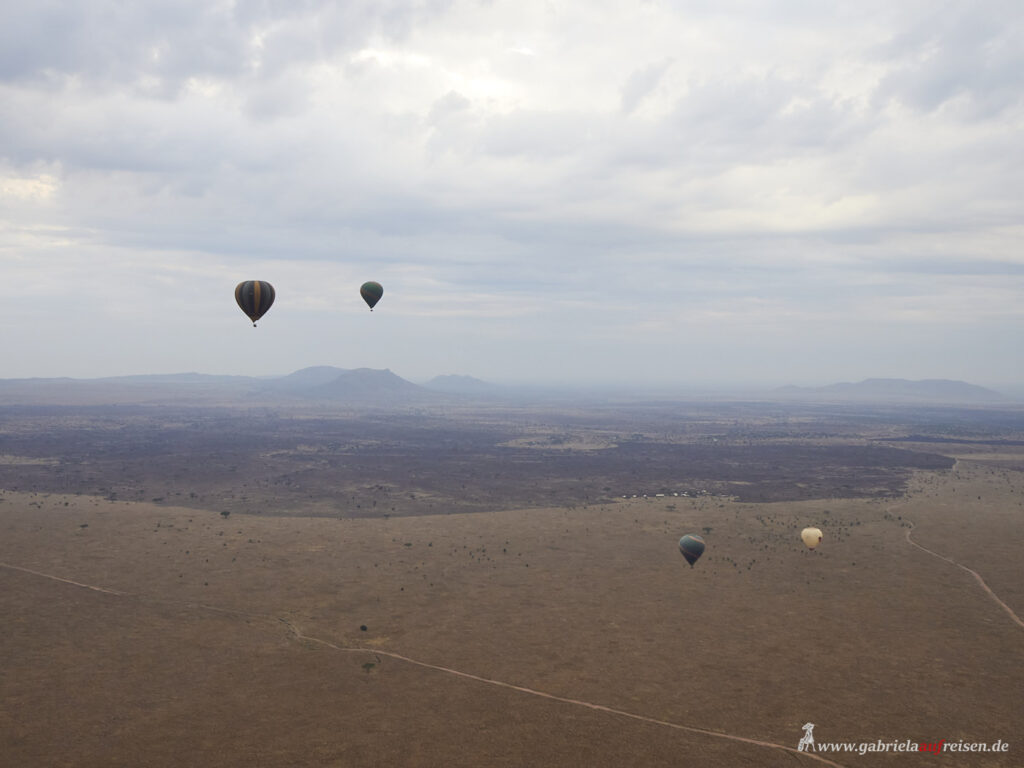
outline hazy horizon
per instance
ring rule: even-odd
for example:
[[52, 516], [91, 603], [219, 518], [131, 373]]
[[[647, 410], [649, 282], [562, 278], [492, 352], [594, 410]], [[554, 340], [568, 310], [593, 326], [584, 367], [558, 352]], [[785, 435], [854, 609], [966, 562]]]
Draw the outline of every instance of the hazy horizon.
[[[817, 385], [876, 377], [961, 380], [997, 389], [1020, 389], [1024, 361], [1021, 122], [1024, 117], [1024, 8], [1005, 3], [865, 3], [839, 9], [806, 4], [608, 3], [439, 3], [169, 4], [152, 0], [125, 12], [109, 4], [11, 5], [0, 37], [0, 331], [5, 339], [0, 378], [109, 376], [194, 371], [215, 374], [275, 375], [334, 360], [342, 367], [388, 368], [413, 381], [456, 372], [488, 381], [695, 387]], [[234, 302], [233, 287], [248, 278], [270, 281], [278, 291], [276, 303], [254, 330]], [[383, 283], [385, 295], [372, 314], [360, 300], [358, 286], [369, 279]]]
[[898, 381], [912, 383], [950, 382], [982, 387], [1013, 399], [1024, 396], [1024, 384], [1011, 382], [999, 385], [944, 378], [913, 380], [881, 376], [867, 376], [849, 381], [773, 381], [769, 379], [754, 379], [747, 381], [649, 381], [641, 378], [627, 379], [599, 379], [591, 380], [550, 378], [518, 379], [488, 379], [460, 372], [447, 372], [425, 377], [408, 376], [390, 368], [347, 367], [342, 365], [325, 364], [267, 374], [255, 375], [201, 371], [167, 371], [83, 377], [64, 376], [46, 377], [0, 377], [0, 381], [63, 380], [90, 382], [126, 378], [152, 378], [196, 376], [209, 377], [236, 377], [269, 380], [286, 377], [308, 368], [335, 368], [341, 371], [365, 370], [378, 372], [387, 371], [413, 384], [426, 385], [441, 377], [467, 378], [499, 389], [545, 392], [574, 392], [613, 395], [617, 393], [651, 397], [678, 395], [704, 396], [718, 394], [729, 397], [734, 396], [768, 394], [776, 390], [792, 386], [811, 393], [814, 389], [846, 384], [859, 384], [871, 381]]

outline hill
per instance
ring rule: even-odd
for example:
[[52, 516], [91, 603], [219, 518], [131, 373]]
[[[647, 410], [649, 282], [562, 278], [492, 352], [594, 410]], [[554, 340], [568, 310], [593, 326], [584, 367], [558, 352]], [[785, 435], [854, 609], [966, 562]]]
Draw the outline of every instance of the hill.
[[310, 388], [303, 393], [306, 397], [314, 399], [323, 399], [361, 404], [402, 405], [437, 401], [441, 395], [399, 377], [388, 369], [380, 370], [362, 368], [345, 372], [325, 383]]
[[359, 369], [351, 370], [326, 366], [317, 366], [299, 370], [285, 376], [264, 379], [244, 376], [219, 376], [196, 374], [146, 375], [89, 379], [57, 378], [0, 380], [0, 405], [59, 405], [63, 406], [149, 404], [209, 405], [221, 406], [293, 404], [312, 401], [326, 401], [364, 405], [399, 406], [443, 402], [447, 396], [409, 382], [388, 370]]
[[440, 392], [469, 395], [491, 395], [496, 394], [501, 390], [498, 386], [467, 375], [440, 375], [427, 382], [424, 386], [428, 389]]
[[301, 369], [285, 376], [270, 379], [262, 383], [262, 388], [277, 391], [302, 392], [323, 385], [331, 383], [339, 377], [350, 372], [350, 370], [329, 366], [314, 366]]
[[989, 389], [962, 381], [941, 379], [913, 380], [886, 378], [871, 378], [855, 383], [838, 383], [820, 387], [799, 387], [791, 385], [774, 390], [774, 394], [789, 398], [803, 398], [887, 402], [924, 402], [972, 404], [1003, 403], [1008, 400], [1004, 395]]

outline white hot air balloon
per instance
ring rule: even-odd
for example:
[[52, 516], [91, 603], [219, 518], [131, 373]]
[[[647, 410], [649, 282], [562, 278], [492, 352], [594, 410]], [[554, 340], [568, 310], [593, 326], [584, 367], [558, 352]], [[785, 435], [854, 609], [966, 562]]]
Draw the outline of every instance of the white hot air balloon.
[[807, 527], [801, 533], [801, 538], [807, 547], [812, 550], [816, 548], [821, 543], [823, 536], [822, 532], [819, 528], [813, 527]]

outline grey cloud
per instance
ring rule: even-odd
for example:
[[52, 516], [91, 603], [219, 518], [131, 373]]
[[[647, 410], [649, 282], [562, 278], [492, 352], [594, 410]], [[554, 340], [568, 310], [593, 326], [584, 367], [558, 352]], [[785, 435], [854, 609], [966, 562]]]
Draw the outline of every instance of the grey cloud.
[[[953, 258], [908, 257], [886, 258], [884, 266], [888, 274], [916, 275], [999, 276], [1014, 279], [1024, 278], [1024, 264], [962, 255]], [[867, 271], [877, 270], [879, 264], [868, 261], [860, 265], [860, 269]]]
[[354, 49], [377, 33], [391, 40], [403, 39], [416, 24], [440, 14], [450, 3], [446, 0], [423, 0], [411, 3], [400, 0], [356, 0], [352, 2], [309, 0], [300, 3], [245, 0], [229, 4], [192, 0], [150, 0], [144, 3], [124, 3], [108, 0], [85, 3], [57, 0], [44, 3], [7, 3], [0, 31], [0, 80], [11, 82], [50, 82], [58, 87], [64, 77], [77, 76], [91, 82], [120, 84], [150, 94], [172, 98], [189, 77], [236, 78], [247, 74], [274, 76], [287, 67]]
[[578, 150], [587, 137], [587, 122], [585, 116], [568, 113], [518, 110], [510, 114], [492, 117], [487, 121], [481, 142], [484, 151], [491, 154], [509, 156], [519, 155], [549, 157], [566, 156]]
[[[229, 5], [171, 2], [129, 6], [54, 4], [12, 11], [0, 34], [0, 190], [0, 250], [26, 258], [5, 262], [4, 289], [16, 294], [27, 280], [46, 282], [54, 264], [74, 265], [84, 281], [128, 286], [166, 268], [183, 286], [209, 296], [210, 311], [238, 312], [217, 281], [290, 272], [299, 281], [363, 271], [409, 293], [394, 308], [428, 322], [446, 294], [465, 301], [469, 315], [492, 300], [531, 307], [529, 319], [481, 321], [475, 327], [493, 359], [526, 370], [556, 326], [568, 345], [597, 334], [626, 341], [597, 345], [565, 365], [600, 374], [648, 321], [653, 330], [642, 355], [702, 338], [710, 354], [737, 359], [761, 345], [759, 322], [774, 323], [770, 357], [793, 350], [791, 336], [817, 336], [821, 351], [837, 346], [814, 324], [823, 317], [843, 328], [851, 344], [872, 347], [860, 333], [869, 300], [897, 307], [910, 296], [942, 323], [942, 302], [959, 297], [961, 281], [974, 287], [957, 321], [1011, 293], [1021, 276], [1013, 232], [992, 227], [1019, 223], [1023, 157], [1010, 97], [1021, 91], [1016, 12], [961, 27], [928, 5], [877, 4], [837, 18], [824, 3], [762, 3], [754, 20], [739, 2], [703, 4], [705, 31], [735, 56], [694, 67], [687, 92], [680, 51], [621, 47], [633, 57], [601, 82], [561, 75], [553, 48], [522, 64], [476, 52], [505, 13], [458, 13], [433, 24], [446, 3], [239, 2]], [[277, 317], [308, 342], [309, 357], [280, 363], [286, 368], [321, 362], [322, 328], [294, 315], [295, 299], [322, 298], [285, 283]], [[587, 73], [603, 69], [615, 31], [564, 28], [574, 64]], [[345, 53], [380, 39], [401, 65], [375, 60], [360, 74]], [[867, 212], [834, 219], [815, 215], [836, 195], [868, 197]], [[124, 353], [132, 355], [173, 347], [173, 332], [154, 326], [154, 334]], [[839, 95], [850, 72], [858, 95], [878, 70], [887, 73], [874, 99]], [[19, 196], [18, 185], [44, 175], [54, 178], [51, 198]], [[454, 323], [431, 343], [457, 351], [466, 323]], [[78, 310], [86, 334], [99, 305], [89, 290]], [[581, 83], [568, 108], [549, 87], [552, 82]], [[19, 324], [25, 304], [1, 301], [5, 328]], [[910, 29], [868, 55], [866, 36]], [[58, 344], [63, 331], [40, 324], [40, 334]], [[902, 342], [944, 337], [935, 326]], [[161, 359], [150, 364], [187, 370], [198, 365]], [[790, 42], [798, 52], [782, 66], [777, 60]], [[34, 353], [25, 348], [20, 365], [29, 374]], [[887, 108], [893, 99], [913, 106], [912, 113]], [[694, 14], [689, 4], [680, 13], [682, 32]], [[921, 112], [951, 101], [959, 106], [922, 116]], [[509, 354], [515, 344], [531, 348], [529, 358]], [[830, 353], [852, 365], [846, 347]], [[383, 363], [406, 373], [401, 360]]]
[[[1024, 7], [1011, 1], [988, 3], [954, 3], [938, 6], [930, 18], [900, 34], [875, 50], [881, 58], [896, 65], [894, 71], [884, 79], [878, 90], [877, 99], [896, 99], [916, 109], [930, 112], [959, 96], [968, 97], [976, 117], [988, 118], [1021, 103], [1021, 94], [1024, 89], [1024, 50], [1020, 44], [1024, 31]], [[998, 8], [1000, 12], [980, 13], [981, 7]]]
[[247, 116], [257, 121], [264, 121], [301, 115], [309, 107], [310, 89], [306, 79], [293, 72], [285, 72], [277, 77], [261, 81], [252, 85], [246, 94], [244, 109]]
[[231, 118], [219, 112], [184, 112], [169, 102], [128, 103], [118, 98], [91, 98], [83, 93], [59, 102], [43, 96], [19, 91], [8, 91], [5, 95], [0, 131], [6, 157], [21, 163], [31, 163], [37, 160], [59, 161], [68, 173], [84, 168], [140, 173], [192, 169], [208, 169], [227, 154], [236, 152], [229, 140]]
[[463, 112], [469, 108], [471, 104], [470, 100], [461, 94], [455, 91], [450, 91], [439, 99], [435, 101], [430, 110], [427, 117], [427, 123], [431, 125], [437, 125], [443, 122], [450, 117]]
[[622, 111], [627, 114], [631, 113], [643, 100], [647, 96], [655, 89], [667, 70], [671, 65], [671, 60], [653, 63], [631, 73], [622, 89]]
[[657, 168], [685, 168], [692, 174], [714, 174], [737, 163], [769, 163], [783, 158], [831, 153], [848, 147], [868, 135], [876, 127], [875, 116], [858, 114], [853, 107], [819, 91], [813, 83], [786, 81], [770, 75], [724, 83], [696, 83], [665, 117], [649, 121], [610, 121], [605, 124], [607, 160], [615, 165]]
[[673, 126], [683, 141], [697, 143], [703, 147], [725, 149], [731, 153], [739, 148], [746, 159], [769, 157], [780, 150], [805, 152], [819, 150], [847, 139], [857, 122], [852, 113], [842, 105], [819, 93], [812, 85], [789, 82], [770, 76], [762, 78], [745, 80], [722, 86], [699, 85], [679, 101], [673, 117]]
[[132, 83], [145, 75], [178, 83], [182, 78], [197, 74], [229, 75], [237, 73], [244, 65], [245, 31], [235, 25], [230, 14], [203, 0], [190, 0], [126, 4], [100, 0], [90, 3], [63, 2], [18, 4], [5, 21], [0, 34], [0, 76], [9, 81], [36, 81], [75, 75], [89, 80]]
[[596, 125], [604, 120], [588, 114], [547, 110], [516, 109], [507, 113], [482, 116], [474, 115], [471, 102], [460, 94], [450, 92], [432, 104], [425, 121], [432, 129], [430, 145], [434, 151], [450, 151], [463, 156], [489, 156], [493, 158], [519, 157], [529, 162], [537, 162], [569, 157], [578, 154], [594, 137]]

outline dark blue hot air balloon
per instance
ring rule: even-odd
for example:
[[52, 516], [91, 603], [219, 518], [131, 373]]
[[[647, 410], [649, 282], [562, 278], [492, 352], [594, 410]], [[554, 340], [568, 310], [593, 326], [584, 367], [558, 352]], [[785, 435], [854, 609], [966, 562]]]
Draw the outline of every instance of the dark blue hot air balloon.
[[705, 542], [702, 537], [695, 535], [687, 534], [682, 537], [679, 542], [679, 550], [692, 568], [694, 564], [700, 557], [703, 553], [705, 549]]

